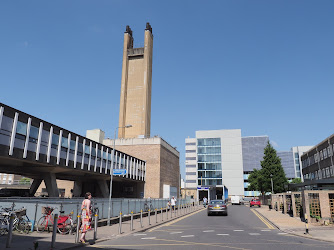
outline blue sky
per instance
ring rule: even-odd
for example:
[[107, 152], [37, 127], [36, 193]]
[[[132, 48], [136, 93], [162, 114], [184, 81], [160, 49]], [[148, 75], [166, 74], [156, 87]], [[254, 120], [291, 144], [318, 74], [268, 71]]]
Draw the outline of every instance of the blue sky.
[[268, 135], [278, 151], [289, 150], [292, 146], [316, 144], [334, 132], [333, 104], [334, 78], [334, 1], [290, 1], [237, 1], [111, 1], [30, 1], [2, 0], [0, 6], [0, 101], [8, 105], [82, 135], [89, 129], [99, 128], [105, 131], [107, 136], [112, 136], [118, 124], [123, 42], [123, 35], [127, 24], [133, 31], [135, 48], [143, 46], [145, 23], [151, 22], [154, 37], [153, 62], [151, 135], [159, 135], [179, 150], [181, 171], [184, 175], [185, 137], [195, 137], [195, 130], [228, 129], [242, 128], [242, 136]]

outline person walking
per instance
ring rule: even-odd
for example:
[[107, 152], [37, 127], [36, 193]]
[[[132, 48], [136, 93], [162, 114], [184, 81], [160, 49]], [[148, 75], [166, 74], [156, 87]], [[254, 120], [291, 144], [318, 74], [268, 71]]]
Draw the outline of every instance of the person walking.
[[172, 210], [176, 211], [175, 210], [176, 202], [177, 201], [175, 197], [173, 196], [172, 195], [171, 204]]
[[205, 196], [203, 199], [203, 204], [206, 209], [207, 202], [207, 198]]
[[81, 210], [81, 222], [82, 220], [81, 230], [82, 234], [80, 240], [81, 243], [86, 243], [86, 238], [85, 238], [87, 231], [91, 229], [92, 210], [92, 206], [91, 201], [92, 196], [90, 192], [88, 192], [85, 194], [85, 198], [82, 203]]

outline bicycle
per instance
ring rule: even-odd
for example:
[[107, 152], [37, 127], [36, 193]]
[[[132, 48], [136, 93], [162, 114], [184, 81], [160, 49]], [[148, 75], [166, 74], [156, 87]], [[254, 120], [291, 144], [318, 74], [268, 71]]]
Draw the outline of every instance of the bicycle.
[[20, 210], [15, 211], [16, 216], [15, 220], [17, 220], [15, 225], [14, 228], [16, 230], [21, 233], [24, 233], [29, 234], [30, 231], [31, 233], [32, 223], [29, 218], [26, 214], [26, 208], [23, 208]]
[[[42, 207], [42, 214], [45, 214], [38, 220], [37, 227], [37, 232], [43, 232], [47, 229], [49, 232], [49, 227], [54, 225], [54, 221], [52, 217], [52, 213], [55, 208], [49, 207]], [[58, 218], [57, 225], [57, 231], [62, 234], [66, 234], [71, 232], [73, 228], [73, 222], [72, 217], [73, 211], [68, 215], [61, 215], [65, 212], [63, 211], [59, 211], [60, 214]]]
[[[71, 233], [74, 227], [72, 218], [73, 212], [72, 210], [71, 213], [67, 215], [60, 215], [58, 219], [57, 225], [57, 229], [59, 233], [64, 234], [66, 234]], [[63, 211], [59, 211], [60, 214], [62, 214], [65, 212]]]
[[144, 211], [147, 212], [150, 210], [150, 211], [154, 210], [154, 208], [152, 204], [151, 205], [151, 201], [149, 205], [148, 205], [147, 201], [144, 205]]

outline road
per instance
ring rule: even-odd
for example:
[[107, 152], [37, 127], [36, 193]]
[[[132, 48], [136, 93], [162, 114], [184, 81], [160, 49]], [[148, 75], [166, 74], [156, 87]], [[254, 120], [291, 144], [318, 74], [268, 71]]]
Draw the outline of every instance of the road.
[[260, 218], [250, 207], [242, 206], [228, 206], [228, 216], [207, 216], [206, 210], [201, 210], [195, 213], [140, 233], [136, 233], [88, 246], [85, 248], [114, 249], [211, 249], [232, 249], [237, 250], [284, 249], [334, 249], [334, 244], [308, 239], [287, 234], [282, 232]]

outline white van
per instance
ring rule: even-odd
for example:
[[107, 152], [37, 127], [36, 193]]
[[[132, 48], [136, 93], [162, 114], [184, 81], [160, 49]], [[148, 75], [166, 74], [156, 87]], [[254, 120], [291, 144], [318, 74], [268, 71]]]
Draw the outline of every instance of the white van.
[[240, 205], [241, 203], [240, 196], [231, 196], [231, 203], [232, 205], [236, 204]]

